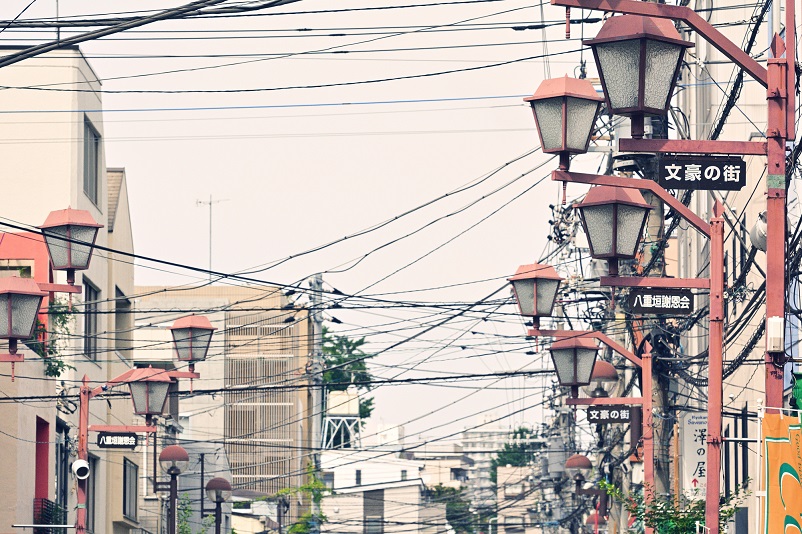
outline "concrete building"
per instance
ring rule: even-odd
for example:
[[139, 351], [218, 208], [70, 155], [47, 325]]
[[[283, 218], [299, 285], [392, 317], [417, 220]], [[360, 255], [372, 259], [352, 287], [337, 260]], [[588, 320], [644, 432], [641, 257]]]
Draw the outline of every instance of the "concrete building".
[[322, 533], [353, 534], [374, 534], [398, 532], [446, 533], [449, 529], [446, 519], [445, 505], [440, 504], [434, 505], [426, 502], [425, 487], [421, 478], [422, 463], [372, 451], [350, 451], [345, 449], [323, 451], [321, 465], [323, 479], [331, 493], [324, 497], [321, 508], [328, 520], [320, 527]]
[[423, 468], [421, 472], [421, 477], [425, 485], [429, 488], [440, 485], [451, 488], [459, 489], [468, 484], [470, 470], [474, 465], [474, 461], [464, 454], [462, 446], [455, 444], [446, 444], [430, 443], [420, 447], [410, 447], [411, 451], [408, 455], [410, 459], [423, 463]]
[[[190, 452], [190, 473], [179, 478], [179, 488], [193, 497], [193, 521], [199, 524], [201, 451], [204, 455], [206, 480], [219, 475], [231, 479], [235, 495], [246, 495], [250, 498], [269, 498], [282, 489], [299, 487], [306, 482], [306, 471], [310, 461], [310, 419], [306, 367], [310, 352], [311, 328], [306, 309], [295, 308], [278, 288], [203, 284], [198, 288], [176, 291], [163, 287], [137, 287], [136, 314], [136, 362], [140, 365], [171, 366], [173, 353], [169, 328], [177, 318], [194, 313], [205, 315], [216, 329], [205, 361], [196, 363], [195, 369], [202, 377], [196, 381], [182, 380], [178, 389], [185, 394], [198, 387], [210, 393], [183, 397], [168, 440], [176, 441]], [[294, 521], [310, 504], [300, 498], [293, 500], [286, 522]], [[149, 491], [150, 507], [157, 507], [158, 496]], [[211, 511], [213, 503], [205, 501], [204, 507]]]
[[533, 511], [536, 505], [535, 498], [535, 486], [532, 467], [498, 466], [497, 471], [497, 500], [498, 506], [497, 521], [499, 532], [504, 532], [508, 534], [518, 534], [533, 533], [541, 529], [533, 527]]
[[[6, 364], [0, 371], [0, 387], [6, 396], [62, 396], [60, 401], [34, 404], [3, 403], [0, 419], [0, 447], [4, 452], [0, 474], [10, 487], [11, 496], [0, 504], [0, 530], [10, 532], [13, 524], [72, 524], [75, 520], [75, 481], [69, 467], [76, 458], [78, 381], [85, 375], [95, 387], [131, 369], [129, 316], [125, 310], [133, 291], [133, 267], [130, 261], [120, 262], [114, 253], [95, 253], [89, 269], [76, 274], [76, 284], [83, 285], [83, 293], [73, 298], [71, 312], [66, 306], [58, 314], [68, 320], [60, 333], [44, 313], [39, 318], [51, 341], [57, 338], [58, 359], [69, 365], [59, 374], [51, 364], [51, 376], [47, 376], [41, 358], [22, 345], [26, 362], [17, 366], [17, 379], [11, 382]], [[0, 82], [8, 88], [0, 129], [4, 142], [0, 147], [0, 171], [4, 178], [1, 203], [4, 220], [20, 227], [40, 225], [50, 211], [70, 207], [87, 211], [102, 225], [96, 244], [129, 253], [134, 250], [124, 170], [106, 173], [104, 150], [104, 132], [99, 78], [77, 48], [66, 48], [1, 69]], [[132, 452], [97, 448], [90, 434], [90, 474], [88, 488], [87, 516], [90, 533], [127, 533], [140, 528], [138, 481], [142, 471], [138, 456]], [[0, 270], [3, 276], [15, 274], [32, 277], [40, 282], [66, 282], [64, 273], [52, 273], [45, 248], [38, 233], [25, 233], [17, 235], [7, 234], [0, 240]], [[133, 417], [129, 398], [97, 399], [90, 403], [90, 424], [118, 425], [131, 423]], [[32, 91], [13, 87], [53, 85], [87, 88], [88, 92]], [[67, 303], [66, 295], [56, 295], [61, 303]]]
[[473, 506], [478, 509], [495, 507], [496, 495], [491, 477], [491, 463], [505, 443], [509, 442], [513, 433], [511, 429], [495, 425], [491, 422], [495, 417], [491, 414], [485, 414], [480, 421], [480, 426], [464, 430], [462, 434], [462, 446], [464, 455], [473, 461], [473, 466], [469, 468], [468, 479], [468, 495]]

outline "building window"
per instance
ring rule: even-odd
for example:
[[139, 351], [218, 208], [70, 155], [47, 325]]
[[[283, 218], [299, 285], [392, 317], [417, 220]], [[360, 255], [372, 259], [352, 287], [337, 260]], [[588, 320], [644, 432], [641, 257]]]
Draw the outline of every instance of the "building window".
[[88, 119], [84, 119], [84, 170], [83, 189], [85, 194], [95, 205], [99, 205], [99, 182], [98, 177], [99, 171], [100, 139], [100, 135]]
[[100, 298], [100, 291], [90, 282], [85, 278], [83, 279], [84, 291], [84, 351], [85, 357], [91, 360], [97, 360], [98, 356], [97, 351], [98, 325], [98, 302]]
[[128, 520], [137, 521], [138, 485], [138, 465], [125, 458], [123, 464], [123, 514]]
[[90, 475], [86, 482], [86, 524], [88, 532], [96, 532], [95, 524], [96, 512], [96, 486], [95, 481], [98, 474], [98, 457], [89, 457], [88, 462], [90, 471]]
[[114, 341], [115, 349], [127, 358], [130, 358], [130, 350], [132, 347], [132, 341], [133, 319], [131, 302], [119, 288], [115, 288], [115, 306], [114, 331], [115, 329]]
[[334, 485], [335, 475], [333, 471], [324, 471], [322, 474], [322, 481], [327, 489], [334, 490]]
[[70, 461], [69, 438], [69, 428], [62, 420], [57, 420], [55, 451], [55, 497], [56, 503], [66, 510], [69, 495], [70, 485]]
[[404, 481], [408, 479], [408, 477], [407, 470], [401, 470], [401, 480]]
[[355, 485], [359, 486], [360, 485], [362, 484], [362, 471], [358, 469], [355, 472]]

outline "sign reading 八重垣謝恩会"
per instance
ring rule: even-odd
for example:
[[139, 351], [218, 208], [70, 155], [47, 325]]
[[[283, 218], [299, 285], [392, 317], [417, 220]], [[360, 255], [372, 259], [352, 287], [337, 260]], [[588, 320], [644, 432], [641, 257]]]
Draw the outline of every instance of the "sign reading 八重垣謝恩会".
[[662, 187], [670, 189], [697, 190], [739, 190], [746, 185], [746, 164], [742, 157], [679, 156], [661, 156], [659, 160], [658, 182]]
[[138, 444], [138, 438], [135, 433], [121, 432], [99, 432], [97, 436], [97, 446], [101, 448], [130, 449], [135, 449]]
[[693, 293], [688, 289], [662, 288], [664, 289], [652, 288], [633, 288], [630, 292], [628, 299], [628, 304], [632, 313], [639, 314], [654, 314], [687, 315], [694, 311], [694, 306]]

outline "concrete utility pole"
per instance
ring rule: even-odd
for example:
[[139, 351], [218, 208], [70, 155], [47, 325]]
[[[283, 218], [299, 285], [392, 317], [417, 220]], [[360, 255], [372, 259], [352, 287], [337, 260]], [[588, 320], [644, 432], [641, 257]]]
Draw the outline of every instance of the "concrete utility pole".
[[[316, 274], [309, 283], [311, 291], [310, 318], [313, 329], [312, 352], [307, 373], [310, 375], [312, 383], [310, 404], [311, 418], [311, 446], [313, 453], [315, 475], [320, 477], [320, 451], [322, 443], [321, 437], [323, 421], [323, 344], [322, 296], [323, 288], [323, 279], [321, 274]], [[317, 517], [320, 513], [320, 505], [312, 501], [312, 513]], [[319, 532], [319, 525], [315, 523], [314, 532]]]

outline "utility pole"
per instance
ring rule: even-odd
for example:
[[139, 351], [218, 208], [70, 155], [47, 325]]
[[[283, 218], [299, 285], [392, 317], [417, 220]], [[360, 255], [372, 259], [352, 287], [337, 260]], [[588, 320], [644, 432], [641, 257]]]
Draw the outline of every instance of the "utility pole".
[[212, 278], [212, 246], [213, 212], [213, 205], [219, 203], [228, 201], [230, 199], [223, 199], [213, 200], [211, 193], [208, 201], [202, 200], [196, 200], [196, 206], [208, 205], [209, 207], [209, 279], [211, 282]]
[[[308, 371], [312, 381], [310, 406], [312, 423], [311, 428], [311, 448], [313, 453], [315, 476], [320, 476], [320, 453], [322, 442], [321, 438], [323, 418], [323, 379], [322, 375], [323, 369], [323, 336], [322, 301], [323, 281], [322, 274], [318, 273], [309, 282], [311, 293], [310, 317], [313, 329], [312, 350]], [[320, 515], [320, 504], [312, 501], [312, 512], [316, 518]], [[315, 520], [314, 532], [319, 532], [319, 524]]]

